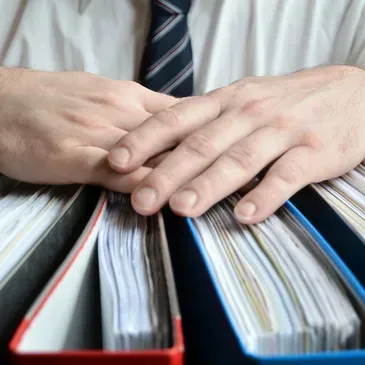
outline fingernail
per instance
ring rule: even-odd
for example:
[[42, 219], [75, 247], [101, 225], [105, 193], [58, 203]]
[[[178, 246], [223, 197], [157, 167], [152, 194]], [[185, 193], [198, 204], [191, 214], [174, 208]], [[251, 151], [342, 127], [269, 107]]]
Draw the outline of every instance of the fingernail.
[[191, 209], [196, 204], [198, 199], [197, 195], [194, 191], [190, 190], [186, 190], [176, 194], [171, 198], [171, 202], [170, 203], [172, 208], [178, 211], [183, 211]]
[[119, 166], [124, 166], [129, 162], [130, 158], [130, 154], [127, 148], [122, 147], [114, 150], [111, 153], [111, 161], [114, 165]]
[[254, 214], [255, 214], [256, 210], [256, 205], [251, 202], [246, 202], [242, 204], [237, 206], [236, 210], [235, 208], [235, 213], [237, 217], [240, 221], [243, 220], [245, 221], [251, 219]]
[[139, 208], [143, 210], [149, 210], [153, 208], [157, 201], [157, 192], [155, 189], [147, 187], [143, 187], [145, 188], [140, 189], [137, 193], [134, 200], [135, 204]]

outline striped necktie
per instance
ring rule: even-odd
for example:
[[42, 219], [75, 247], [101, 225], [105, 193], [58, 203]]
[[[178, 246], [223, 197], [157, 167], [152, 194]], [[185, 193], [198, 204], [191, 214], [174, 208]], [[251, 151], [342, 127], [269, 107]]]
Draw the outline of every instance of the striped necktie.
[[191, 0], [152, 0], [152, 6], [151, 11], [152, 15], [150, 32], [141, 70], [141, 83], [148, 88], [155, 91], [179, 97], [191, 96], [193, 92], [193, 64], [191, 44], [188, 30], [187, 19], [187, 14], [191, 5]]

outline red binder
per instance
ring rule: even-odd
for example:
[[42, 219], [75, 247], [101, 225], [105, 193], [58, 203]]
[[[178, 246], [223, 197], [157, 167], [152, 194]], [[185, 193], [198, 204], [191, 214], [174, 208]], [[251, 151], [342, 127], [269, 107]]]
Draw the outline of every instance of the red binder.
[[100, 293], [98, 289], [97, 247], [96, 243], [98, 230], [106, 205], [106, 196], [103, 192], [101, 197], [91, 218], [83, 233], [64, 262], [50, 281], [18, 327], [10, 343], [10, 350], [11, 364], [24, 365], [92, 364], [109, 365], [183, 365], [184, 343], [180, 316], [162, 215], [159, 213], [159, 226], [166, 278], [168, 288], [171, 319], [171, 344], [169, 348], [159, 350], [129, 351], [107, 351], [94, 347], [101, 335], [100, 320], [100, 306]]

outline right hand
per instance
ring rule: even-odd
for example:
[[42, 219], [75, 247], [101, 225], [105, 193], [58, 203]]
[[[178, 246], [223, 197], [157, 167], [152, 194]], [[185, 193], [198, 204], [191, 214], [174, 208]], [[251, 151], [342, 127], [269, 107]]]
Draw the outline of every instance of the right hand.
[[100, 185], [109, 189], [122, 192], [129, 192], [152, 170], [146, 165], [128, 174], [119, 173], [110, 168], [107, 159], [109, 151], [123, 135], [135, 128], [151, 115], [176, 103], [176, 98], [151, 91], [132, 81], [117, 81], [82, 72], [45, 72], [22, 69], [12, 69], [0, 68], [0, 173], [14, 179], [32, 183], [49, 184], [89, 184]]

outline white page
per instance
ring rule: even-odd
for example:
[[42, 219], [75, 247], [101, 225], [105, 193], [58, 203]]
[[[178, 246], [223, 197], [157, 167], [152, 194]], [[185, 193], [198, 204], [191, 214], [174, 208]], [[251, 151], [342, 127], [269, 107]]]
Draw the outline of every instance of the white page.
[[159, 259], [157, 249], [160, 243], [157, 235], [147, 234], [147, 229], [158, 229], [149, 221], [157, 217], [148, 219], [136, 213], [132, 208], [126, 196], [110, 192], [103, 221], [98, 240], [98, 247], [100, 267], [100, 283], [104, 297], [102, 298], [103, 348], [110, 350], [141, 350], [159, 348], [169, 343], [169, 335], [168, 326], [170, 322], [169, 313], [167, 309], [168, 298], [165, 277], [161, 272], [161, 268], [156, 266]]
[[[365, 216], [363, 212], [359, 209], [359, 205], [355, 205], [351, 200], [346, 198], [345, 194], [340, 194], [329, 185], [324, 183], [317, 185], [313, 185], [313, 187], [328, 203], [354, 230], [361, 237], [365, 240]], [[364, 181], [365, 184], [365, 178]]]
[[361, 164], [343, 176], [316, 184], [312, 184], [313, 189], [317, 191], [328, 203], [348, 224], [365, 242], [365, 166]]
[[3, 194], [0, 193], [0, 215], [2, 218], [0, 221], [0, 281], [4, 280], [7, 276], [17, 264], [38, 241], [51, 225], [62, 215], [65, 208], [70, 200], [79, 188], [77, 186], [67, 187], [47, 187], [22, 183], [10, 182], [11, 188]]
[[[238, 224], [232, 212], [234, 205], [240, 198], [235, 194], [217, 204], [202, 216], [192, 220], [200, 238], [215, 280], [222, 293], [228, 313], [248, 351], [261, 354], [289, 354], [336, 350], [347, 342], [352, 343], [359, 336], [360, 320], [344, 290], [343, 285], [335, 270], [330, 270], [329, 261], [322, 258], [324, 254], [314, 248], [317, 244], [284, 207], [263, 222], [250, 226]], [[266, 323], [270, 323], [270, 329], [266, 328]]]

